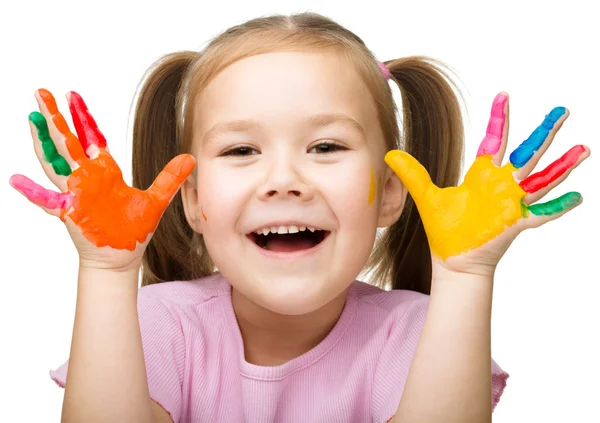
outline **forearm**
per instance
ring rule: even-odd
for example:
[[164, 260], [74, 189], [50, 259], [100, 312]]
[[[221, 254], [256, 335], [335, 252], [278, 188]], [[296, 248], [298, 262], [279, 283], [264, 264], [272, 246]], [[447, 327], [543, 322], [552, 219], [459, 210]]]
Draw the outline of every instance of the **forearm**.
[[63, 407], [62, 422], [112, 423], [125, 422], [153, 422], [137, 311], [138, 269], [133, 269], [121, 272], [85, 268], [80, 265], [78, 285], [76, 310]]
[[491, 317], [493, 277], [459, 275], [445, 271], [438, 271], [433, 275], [430, 302], [428, 312], [397, 413], [394, 422], [401, 423], [423, 422], [466, 423], [491, 422]]

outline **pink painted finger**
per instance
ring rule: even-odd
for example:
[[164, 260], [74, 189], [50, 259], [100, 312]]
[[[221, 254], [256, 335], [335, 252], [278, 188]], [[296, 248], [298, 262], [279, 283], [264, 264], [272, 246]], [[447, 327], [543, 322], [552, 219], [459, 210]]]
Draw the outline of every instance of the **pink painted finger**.
[[99, 148], [106, 148], [106, 139], [99, 129], [93, 117], [90, 113], [83, 99], [78, 93], [72, 91], [66, 94], [73, 121], [79, 140], [84, 150], [89, 157], [88, 147], [91, 145], [95, 145]]
[[489, 118], [486, 134], [480, 145], [477, 153], [477, 157], [484, 155], [496, 155], [500, 150], [507, 134], [505, 132], [506, 118], [505, 107], [509, 97], [504, 93], [499, 93], [495, 98], [492, 106], [490, 120]]
[[49, 190], [37, 184], [28, 178], [22, 175], [17, 174], [12, 176], [9, 181], [11, 185], [25, 196], [31, 202], [46, 209], [53, 209], [64, 210], [70, 208], [72, 199], [72, 193], [60, 193]]

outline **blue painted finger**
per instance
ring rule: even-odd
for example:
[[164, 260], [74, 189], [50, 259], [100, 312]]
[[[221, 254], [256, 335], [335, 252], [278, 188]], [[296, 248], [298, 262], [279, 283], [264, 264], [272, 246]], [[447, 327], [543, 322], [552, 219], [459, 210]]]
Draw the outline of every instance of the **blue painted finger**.
[[509, 159], [511, 164], [517, 168], [523, 167], [533, 156], [537, 150], [541, 147], [558, 120], [566, 113], [565, 107], [556, 107], [547, 115], [541, 125], [537, 127], [529, 137], [529, 138], [520, 144], [511, 154]]

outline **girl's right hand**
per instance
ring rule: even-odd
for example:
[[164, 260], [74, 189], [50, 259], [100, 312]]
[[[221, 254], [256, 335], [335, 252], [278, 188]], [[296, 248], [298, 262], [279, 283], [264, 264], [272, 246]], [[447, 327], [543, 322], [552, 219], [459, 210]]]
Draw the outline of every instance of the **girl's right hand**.
[[12, 175], [9, 183], [32, 202], [50, 214], [61, 218], [66, 225], [80, 257], [80, 265], [112, 270], [126, 270], [140, 266], [143, 253], [165, 210], [183, 182], [191, 173], [195, 165], [195, 160], [191, 155], [183, 154], [172, 159], [157, 177], [151, 187], [144, 191], [127, 186], [123, 179], [121, 170], [108, 151], [106, 141], [88, 110], [82, 98], [75, 92], [70, 92], [67, 97], [77, 136], [71, 132], [51, 93], [44, 89], [36, 90], [36, 97], [41, 113], [33, 112], [29, 117], [35, 152], [48, 178], [60, 189], [60, 193], [43, 188], [23, 175]]

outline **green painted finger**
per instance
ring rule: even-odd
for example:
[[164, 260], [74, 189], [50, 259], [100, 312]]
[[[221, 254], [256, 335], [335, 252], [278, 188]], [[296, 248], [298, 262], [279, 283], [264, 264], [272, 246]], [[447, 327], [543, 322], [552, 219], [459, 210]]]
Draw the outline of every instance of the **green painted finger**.
[[549, 201], [545, 203], [535, 204], [528, 207], [529, 211], [535, 215], [549, 216], [554, 214], [559, 213], [571, 208], [579, 203], [581, 199], [581, 194], [577, 192], [569, 192], [553, 200]]
[[34, 111], [29, 116], [29, 120], [33, 123], [37, 130], [37, 134], [40, 141], [45, 158], [52, 166], [57, 175], [68, 176], [71, 174], [71, 168], [67, 162], [58, 152], [54, 143], [49, 134], [47, 123], [44, 117], [41, 113]]

